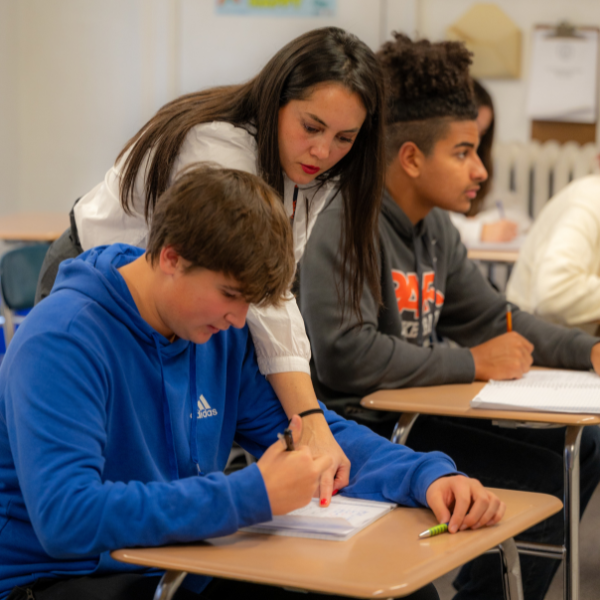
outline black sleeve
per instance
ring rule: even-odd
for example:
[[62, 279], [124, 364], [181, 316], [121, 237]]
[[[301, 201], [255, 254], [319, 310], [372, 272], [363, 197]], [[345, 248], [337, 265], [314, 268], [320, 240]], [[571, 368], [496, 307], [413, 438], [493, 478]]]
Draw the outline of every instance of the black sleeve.
[[[458, 231], [448, 222], [452, 241], [445, 300], [437, 329], [439, 334], [452, 340], [464, 347], [473, 347], [507, 332], [506, 309], [507, 302], [505, 296], [497, 292], [482, 274], [476, 264], [467, 258], [467, 250], [460, 241]], [[548, 367], [578, 369], [591, 369], [590, 353], [592, 348], [600, 339], [591, 336], [578, 329], [571, 329], [548, 323], [512, 305], [513, 315], [513, 329], [531, 342], [535, 349], [533, 354], [534, 364]]]

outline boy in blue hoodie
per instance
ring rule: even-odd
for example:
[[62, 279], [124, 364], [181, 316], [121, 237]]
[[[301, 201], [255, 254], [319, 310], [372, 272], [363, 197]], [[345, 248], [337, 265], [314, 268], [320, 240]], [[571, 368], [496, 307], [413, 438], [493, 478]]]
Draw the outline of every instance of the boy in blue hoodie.
[[[73, 598], [151, 598], [158, 581], [157, 573], [111, 560], [109, 552], [120, 547], [185, 543], [228, 534], [307, 504], [315, 491], [321, 473], [329, 466], [327, 457], [313, 459], [307, 446], [286, 453], [275, 435], [287, 426], [287, 418], [269, 384], [259, 372], [245, 320], [249, 302], [278, 303], [287, 289], [294, 270], [291, 230], [280, 201], [268, 186], [249, 173], [198, 166], [184, 173], [159, 201], [153, 216], [147, 251], [119, 244], [93, 249], [62, 265], [52, 294], [33, 310], [12, 341], [0, 370], [0, 598], [68, 599]], [[420, 454], [390, 443], [366, 429], [325, 410], [332, 432], [353, 464], [346, 495], [393, 501], [409, 506], [430, 505], [440, 522], [450, 521], [450, 531], [498, 523], [505, 509], [500, 501], [476, 481], [457, 474], [451, 459], [440, 453]], [[284, 590], [189, 576], [176, 598], [215, 598], [254, 593], [263, 597], [286, 598]], [[226, 477], [222, 472], [234, 440], [259, 458], [259, 462]], [[427, 586], [414, 598], [437, 598], [434, 587]], [[295, 415], [290, 426], [299, 440], [301, 417]]]

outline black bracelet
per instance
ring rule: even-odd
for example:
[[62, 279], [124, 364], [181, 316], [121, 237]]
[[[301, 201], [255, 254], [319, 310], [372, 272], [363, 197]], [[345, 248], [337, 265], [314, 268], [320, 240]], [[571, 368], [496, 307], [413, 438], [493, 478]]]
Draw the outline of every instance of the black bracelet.
[[[318, 413], [324, 415], [324, 413], [323, 409], [319, 408], [314, 408], [316, 409], [310, 409], [302, 412], [297, 415], [301, 417], [301, 418], [312, 414], [316, 414]], [[291, 418], [290, 421], [291, 423]]]

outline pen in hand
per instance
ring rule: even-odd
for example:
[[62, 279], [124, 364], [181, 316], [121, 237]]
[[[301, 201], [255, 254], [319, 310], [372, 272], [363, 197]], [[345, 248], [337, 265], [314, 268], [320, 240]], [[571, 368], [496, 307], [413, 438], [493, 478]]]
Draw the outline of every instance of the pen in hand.
[[505, 215], [504, 206], [501, 200], [497, 200], [496, 203], [497, 208], [500, 216], [500, 219], [504, 220], [505, 219]]
[[510, 303], [507, 303], [506, 310], [507, 331], [508, 332], [512, 332], [513, 328], [512, 327], [512, 309]]
[[286, 428], [283, 433], [278, 433], [277, 436], [279, 440], [281, 440], [285, 447], [285, 451], [294, 451], [295, 449], [292, 431], [288, 428]]

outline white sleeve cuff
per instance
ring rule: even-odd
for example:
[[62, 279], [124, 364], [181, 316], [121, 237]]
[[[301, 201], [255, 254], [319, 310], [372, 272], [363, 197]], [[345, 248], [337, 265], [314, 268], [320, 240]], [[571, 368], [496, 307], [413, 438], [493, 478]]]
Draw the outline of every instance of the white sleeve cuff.
[[310, 362], [305, 358], [297, 356], [277, 356], [272, 358], [262, 357], [257, 359], [260, 372], [265, 376], [277, 373], [288, 372], [302, 372], [310, 375]]

